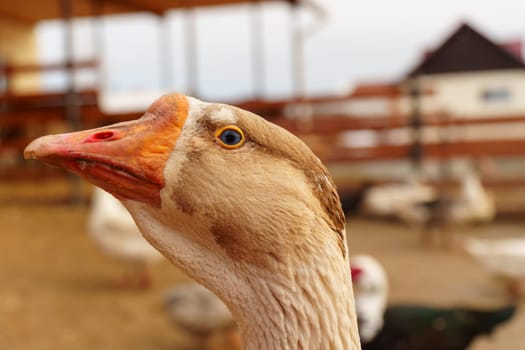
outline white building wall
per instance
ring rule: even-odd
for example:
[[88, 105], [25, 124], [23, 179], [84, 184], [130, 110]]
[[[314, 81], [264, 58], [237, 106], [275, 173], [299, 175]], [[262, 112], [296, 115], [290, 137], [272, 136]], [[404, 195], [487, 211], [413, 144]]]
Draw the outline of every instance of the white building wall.
[[[467, 118], [475, 118], [520, 115], [525, 115], [525, 70], [499, 70], [493, 71], [431, 75], [421, 76], [420, 87], [432, 90], [433, 94], [422, 97], [421, 102], [422, 113], [447, 113], [454, 117]], [[410, 112], [411, 105], [409, 97], [400, 98], [400, 110], [406, 113]], [[487, 93], [507, 95], [489, 99], [482, 97]]]

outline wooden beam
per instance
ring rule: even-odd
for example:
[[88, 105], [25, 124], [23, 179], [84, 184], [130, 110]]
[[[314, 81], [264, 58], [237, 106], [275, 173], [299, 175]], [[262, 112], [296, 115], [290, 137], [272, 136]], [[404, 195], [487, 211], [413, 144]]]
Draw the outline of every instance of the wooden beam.
[[[465, 157], [500, 156], [525, 156], [525, 140], [492, 140], [488, 141], [474, 141], [452, 142], [443, 149], [443, 145], [439, 144], [423, 144], [425, 159], [432, 158], [436, 159]], [[408, 159], [408, 153], [410, 149], [410, 145], [394, 145], [370, 147], [364, 147], [348, 148], [334, 145], [330, 150], [330, 152], [325, 154], [319, 154], [320, 158], [326, 162], [345, 162], [396, 159]]]
[[[51, 107], [53, 108], [48, 108], [29, 111], [27, 110], [11, 111], [0, 116], [0, 128], [28, 128], [34, 125], [44, 125], [47, 123], [55, 121], [61, 121], [65, 123], [67, 120], [65, 112], [63, 107]], [[101, 113], [96, 106], [86, 106], [81, 107], [82, 113], [82, 123], [88, 120], [91, 121], [95, 120], [104, 123], [105, 119], [100, 118]], [[135, 114], [135, 119], [138, 117]]]
[[40, 64], [26, 64], [18, 65], [10, 64], [4, 65], [4, 70], [0, 70], [0, 75], [4, 74], [9, 75], [31, 73], [41, 73], [53, 71], [58, 71], [62, 70], [65, 71], [69, 69], [88, 69], [92, 68], [94, 69], [98, 67], [98, 60], [84, 60], [84, 61], [56, 63]]
[[104, 0], [108, 3], [111, 3], [115, 5], [124, 7], [133, 11], [148, 12], [150, 12], [154, 14], [159, 16], [163, 15], [166, 9], [165, 8], [161, 9], [155, 8], [150, 6], [145, 2], [130, 0]]
[[[147, 12], [159, 15], [163, 15], [166, 11], [174, 9], [185, 9], [197, 7], [211, 7], [224, 5], [243, 4], [255, 2], [256, 0], [167, 0], [163, 1], [135, 0], [103, 0], [106, 4], [103, 10], [103, 15], [107, 15], [122, 14], [134, 12]], [[0, 17], [21, 21], [33, 23], [41, 20], [60, 19], [61, 17], [60, 11], [57, 11], [57, 0], [35, 0], [29, 1], [26, 7], [34, 5], [29, 12], [25, 13], [20, 10], [23, 6], [18, 3], [26, 3], [23, 1], [13, 1], [3, 0], [0, 11]], [[73, 12], [73, 17], [87, 17], [93, 15], [90, 4], [91, 3], [98, 0], [74, 0], [75, 12]], [[295, 0], [260, 0], [266, 2], [295, 3]]]
[[[51, 109], [43, 110], [36, 112], [11, 112], [7, 113], [0, 118], [0, 128], [18, 128], [27, 127], [30, 125], [44, 125], [49, 122], [56, 121], [66, 121], [65, 113], [63, 108], [55, 108]], [[4, 142], [0, 142], [3, 148], [5, 146]]]
[[[5, 95], [0, 95], [0, 102], [9, 102], [12, 108], [20, 106], [24, 108], [29, 109], [37, 107], [48, 106], [65, 103], [65, 94], [61, 92], [59, 93], [38, 93], [19, 95], [10, 95], [6, 97]], [[98, 93], [94, 90], [86, 90], [78, 92], [79, 100], [82, 105], [95, 105], [97, 102]]]
[[17, 13], [13, 13], [4, 8], [0, 8], [0, 18], [3, 18], [20, 22], [33, 24], [37, 19], [29, 16], [28, 15], [24, 15]]
[[[409, 127], [409, 121], [407, 117], [402, 115], [395, 115], [384, 117], [362, 117], [339, 115], [333, 115], [314, 118], [308, 123], [311, 123], [307, 129], [302, 126], [303, 121], [300, 119], [295, 119], [280, 117], [271, 118], [270, 120], [296, 134], [312, 134], [328, 136], [340, 133], [345, 131], [366, 130], [377, 130], [375, 131], [388, 130]], [[486, 125], [490, 124], [499, 125], [504, 125], [510, 123], [525, 123], [525, 115], [505, 116], [497, 116], [478, 118], [464, 118], [450, 119], [450, 116], [442, 117], [435, 115], [424, 115], [422, 128], [433, 127]]]

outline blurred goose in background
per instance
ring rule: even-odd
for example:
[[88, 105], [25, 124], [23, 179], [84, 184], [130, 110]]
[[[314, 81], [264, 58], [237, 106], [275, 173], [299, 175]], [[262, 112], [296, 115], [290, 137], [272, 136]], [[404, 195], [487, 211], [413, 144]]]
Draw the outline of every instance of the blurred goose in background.
[[151, 105], [141, 119], [92, 130], [42, 137], [32, 142], [25, 150], [26, 158], [37, 158], [76, 173], [118, 197], [130, 212], [146, 239], [178, 267], [220, 297], [234, 315], [240, 330], [244, 349], [314, 349], [359, 350], [360, 346], [350, 272], [344, 216], [334, 183], [326, 168], [305, 144], [289, 132], [251, 113], [228, 105], [204, 102], [181, 95], [173, 94], [161, 97]]
[[477, 336], [489, 334], [499, 325], [511, 319], [517, 310], [515, 305], [489, 310], [478, 310], [460, 307], [440, 308], [417, 305], [397, 305], [387, 306], [388, 282], [383, 267], [374, 257], [366, 255], [356, 255], [350, 259], [356, 299], [356, 307], [363, 350], [465, 350]]
[[495, 203], [492, 195], [485, 190], [477, 172], [472, 170], [468, 172], [461, 180], [460, 192], [456, 195], [439, 194], [427, 200], [401, 203], [397, 208], [397, 214], [399, 218], [409, 224], [419, 228], [421, 231], [422, 242], [427, 245], [433, 245], [436, 236], [440, 236], [443, 240], [443, 244], [449, 246], [454, 246], [451, 228], [460, 225], [485, 223], [493, 220], [496, 213]]
[[123, 279], [117, 282], [117, 286], [127, 287], [138, 286], [146, 288], [150, 286], [152, 282], [152, 278], [150, 272], [150, 266], [162, 260], [163, 256], [144, 239], [130, 214], [120, 201], [102, 189], [95, 187], [93, 191], [91, 208], [88, 219], [88, 231], [91, 236], [104, 253], [124, 263], [128, 270]]
[[400, 208], [410, 208], [422, 202], [431, 201], [436, 199], [438, 195], [436, 189], [432, 186], [425, 184], [415, 179], [411, 179], [405, 182], [384, 184], [372, 186], [366, 190], [364, 201], [364, 209], [366, 213], [374, 216], [385, 217], [392, 217], [397, 218], [399, 215]]
[[515, 296], [521, 296], [525, 295], [525, 238], [495, 238], [489, 239], [473, 238], [469, 238], [464, 241], [464, 248], [468, 253], [481, 263], [481, 265], [496, 276], [501, 278], [507, 285], [509, 292]]
[[205, 349], [218, 348], [212, 343], [215, 334], [224, 339], [224, 350], [229, 350], [240, 349], [240, 342], [238, 333], [234, 319], [229, 310], [217, 296], [203, 286], [193, 282], [189, 282], [172, 287], [166, 292], [165, 299], [166, 310], [170, 319], [174, 324], [177, 327], [192, 335], [194, 339], [198, 341], [199, 345], [199, 349]]

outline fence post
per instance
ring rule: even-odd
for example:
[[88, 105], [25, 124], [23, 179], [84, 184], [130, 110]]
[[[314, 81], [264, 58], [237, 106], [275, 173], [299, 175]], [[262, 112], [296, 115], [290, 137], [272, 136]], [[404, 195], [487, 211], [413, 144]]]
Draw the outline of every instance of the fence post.
[[[67, 91], [65, 97], [65, 107], [66, 117], [72, 129], [77, 131], [81, 126], [81, 110], [79, 104], [79, 97], [76, 91], [74, 77], [75, 79], [75, 74], [73, 38], [73, 2], [70, 0], [60, 0], [60, 9], [64, 25], [64, 51], [66, 66], [66, 71]], [[71, 200], [72, 204], [77, 205], [81, 203], [81, 181], [79, 177], [74, 175], [69, 175], [71, 186]]]
[[419, 76], [415, 76], [410, 81], [409, 90], [410, 88], [411, 115], [410, 122], [410, 126], [412, 129], [412, 144], [410, 148], [409, 155], [414, 170], [419, 176], [422, 170], [422, 165], [424, 154], [422, 139], [422, 129], [421, 106], [421, 84]]

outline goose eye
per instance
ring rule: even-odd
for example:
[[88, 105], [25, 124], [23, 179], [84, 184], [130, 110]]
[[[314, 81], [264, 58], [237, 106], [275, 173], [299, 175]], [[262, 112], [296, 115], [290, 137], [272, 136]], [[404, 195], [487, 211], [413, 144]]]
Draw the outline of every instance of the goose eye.
[[240, 147], [244, 143], [245, 139], [244, 135], [241, 129], [235, 126], [226, 126], [216, 131], [215, 135], [220, 144], [224, 147], [231, 149]]

